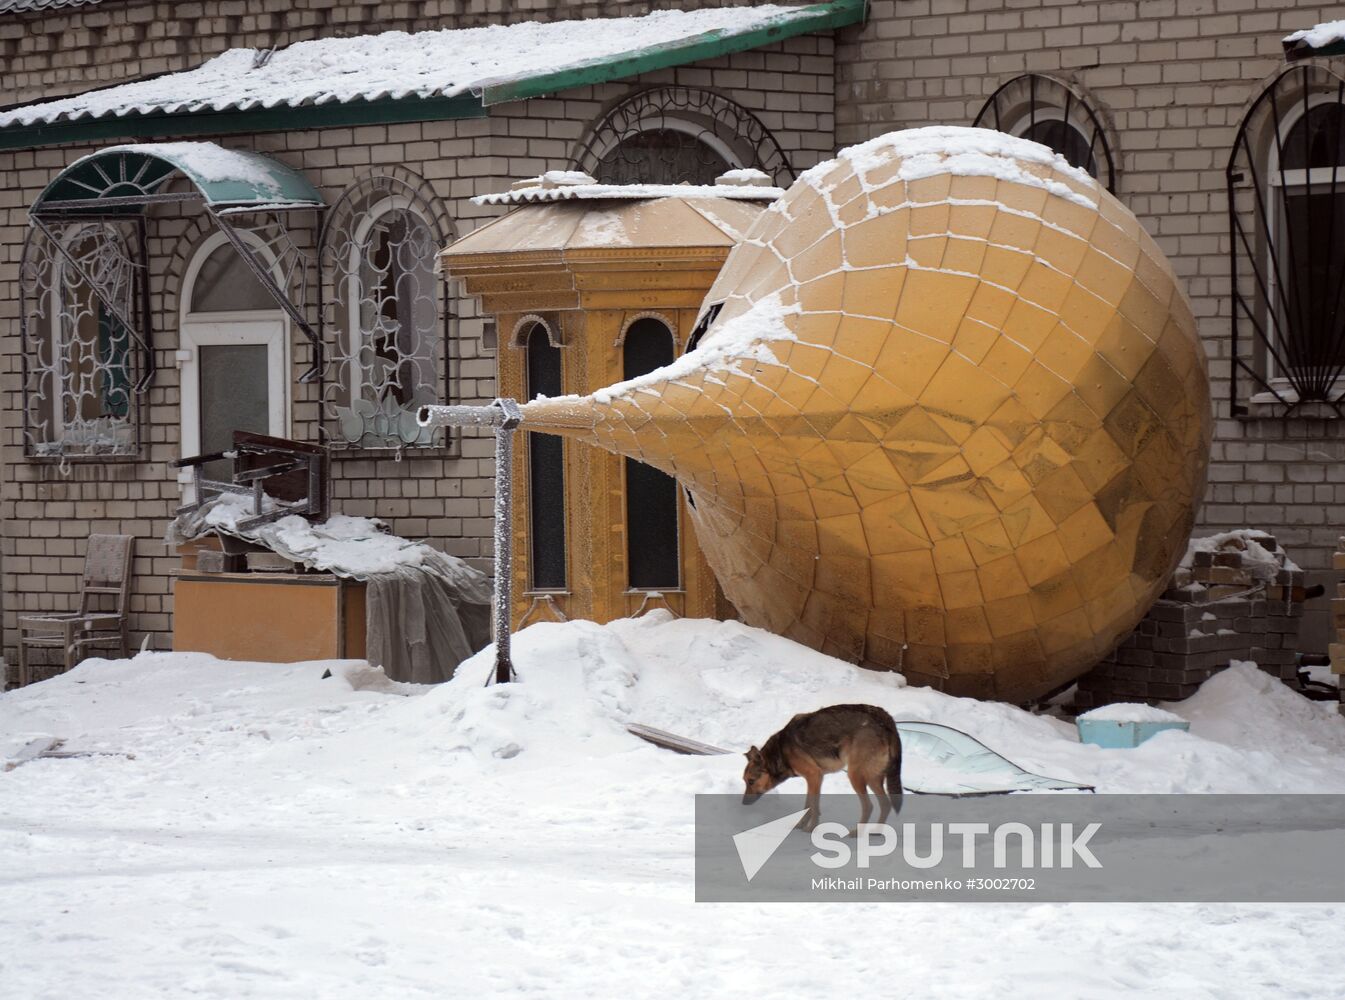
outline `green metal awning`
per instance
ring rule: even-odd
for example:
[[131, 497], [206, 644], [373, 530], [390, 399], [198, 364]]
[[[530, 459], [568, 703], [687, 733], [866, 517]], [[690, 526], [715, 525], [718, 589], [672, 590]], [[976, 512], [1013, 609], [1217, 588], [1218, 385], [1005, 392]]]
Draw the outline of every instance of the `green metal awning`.
[[84, 157], [67, 166], [51, 181], [31, 206], [34, 213], [118, 208], [137, 209], [167, 196], [161, 192], [168, 179], [178, 172], [187, 179], [208, 207], [218, 210], [262, 206], [279, 209], [321, 208], [324, 203], [320, 194], [302, 174], [283, 163], [254, 152], [227, 149], [211, 142], [175, 142], [113, 146]]

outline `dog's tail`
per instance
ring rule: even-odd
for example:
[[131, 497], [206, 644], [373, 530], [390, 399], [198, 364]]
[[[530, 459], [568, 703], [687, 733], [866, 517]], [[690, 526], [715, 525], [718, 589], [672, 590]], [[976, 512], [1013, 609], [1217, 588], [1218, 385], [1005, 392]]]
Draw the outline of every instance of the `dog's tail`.
[[896, 816], [900, 812], [903, 801], [903, 790], [901, 778], [902, 758], [902, 748], [899, 733], [894, 733], [891, 738], [891, 754], [885, 774], [885, 781], [887, 793], [892, 803], [892, 815]]

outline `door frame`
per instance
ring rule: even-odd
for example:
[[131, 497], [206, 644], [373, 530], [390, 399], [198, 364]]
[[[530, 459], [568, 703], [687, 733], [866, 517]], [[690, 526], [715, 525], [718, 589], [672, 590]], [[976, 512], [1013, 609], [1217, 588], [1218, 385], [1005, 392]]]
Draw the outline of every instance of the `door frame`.
[[[281, 309], [198, 312], [190, 311], [195, 281], [202, 265], [228, 238], [222, 233], [214, 233], [198, 247], [186, 271], [181, 285], [178, 360], [180, 385], [179, 398], [179, 453], [182, 458], [199, 454], [201, 449], [200, 422], [200, 347], [207, 346], [262, 345], [267, 347], [268, 401], [268, 434], [279, 437], [290, 437], [291, 415], [289, 387], [290, 341], [289, 320]], [[260, 240], [248, 233], [240, 233], [270, 265], [277, 282], [282, 280], [269, 253]], [[192, 481], [191, 469], [179, 470], [178, 480], [185, 485]]]

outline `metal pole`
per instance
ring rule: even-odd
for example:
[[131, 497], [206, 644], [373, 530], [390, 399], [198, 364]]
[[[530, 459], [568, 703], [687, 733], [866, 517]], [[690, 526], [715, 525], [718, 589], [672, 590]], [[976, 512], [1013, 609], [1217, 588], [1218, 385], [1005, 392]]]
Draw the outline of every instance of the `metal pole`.
[[498, 399], [486, 407], [461, 405], [421, 407], [417, 420], [421, 427], [446, 426], [487, 426], [495, 428], [495, 474], [494, 593], [493, 624], [496, 652], [494, 679], [496, 683], [508, 683], [514, 679], [511, 657], [512, 559], [513, 434], [523, 419], [518, 403], [512, 399]]
[[513, 679], [511, 654], [512, 552], [512, 480], [514, 427], [499, 426], [495, 431], [495, 508], [494, 566], [495, 576], [494, 599], [494, 627], [496, 647], [495, 670], [495, 683], [507, 683]]

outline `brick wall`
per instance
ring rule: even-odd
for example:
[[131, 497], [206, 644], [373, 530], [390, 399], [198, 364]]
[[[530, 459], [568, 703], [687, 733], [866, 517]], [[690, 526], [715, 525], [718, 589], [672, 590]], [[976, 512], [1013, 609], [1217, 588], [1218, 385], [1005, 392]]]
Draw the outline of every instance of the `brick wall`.
[[[1345, 422], [1317, 417], [1231, 416], [1228, 394], [1230, 363], [1229, 229], [1224, 172], [1238, 127], [1251, 103], [1284, 66], [1280, 38], [1290, 31], [1339, 17], [1339, 8], [1290, 0], [1110, 0], [1082, 3], [1071, 0], [872, 0], [868, 23], [837, 34], [837, 143], [847, 145], [896, 128], [933, 124], [970, 124], [995, 89], [1024, 72], [1051, 75], [1084, 93], [1105, 125], [1119, 169], [1117, 196], [1137, 215], [1171, 260], [1192, 301], [1210, 361], [1217, 418], [1209, 487], [1199, 529], [1209, 532], [1245, 525], [1268, 530], [1308, 573], [1309, 582], [1335, 583], [1329, 560], [1345, 519]], [[1310, 606], [1303, 628], [1305, 649], [1325, 649], [1328, 619], [1322, 601]], [[1345, 59], [1323, 61], [1345, 74]]]
[[[150, 632], [157, 648], [167, 648], [171, 626], [170, 572], [178, 563], [162, 540], [180, 495], [171, 462], [179, 457], [178, 286], [193, 251], [208, 231], [194, 214], [156, 208], [151, 226], [151, 277], [158, 376], [147, 403], [147, 462], [72, 464], [69, 470], [24, 459], [21, 425], [23, 401], [18, 328], [18, 261], [27, 222], [27, 207], [59, 169], [95, 146], [0, 153], [0, 391], [4, 402], [3, 477], [0, 488], [6, 645], [12, 654], [15, 617], [20, 613], [71, 608], [78, 585], [84, 539], [91, 531], [130, 532], [138, 537], [132, 610], [135, 641]], [[834, 150], [832, 38], [805, 36], [763, 49], [541, 99], [496, 106], [488, 118], [223, 137], [222, 145], [265, 152], [302, 170], [331, 204], [366, 171], [397, 167], [427, 180], [462, 236], [501, 210], [472, 205], [473, 195], [504, 189], [515, 179], [568, 165], [586, 129], [620, 98], [648, 84], [673, 84], [710, 87], [751, 109], [774, 134], [797, 170], [808, 167]], [[458, 442], [456, 455], [337, 457], [333, 464], [334, 508], [341, 513], [383, 517], [398, 534], [422, 539], [489, 569], [493, 454], [490, 438], [467, 434]], [[494, 397], [494, 354], [484, 350], [474, 301], [455, 295], [452, 307], [461, 318], [449, 351], [454, 401], [483, 403]], [[312, 439], [317, 409], [315, 391], [292, 380], [294, 434]], [[291, 354], [296, 378], [310, 360], [302, 337], [295, 333]], [[299, 234], [310, 255], [314, 238], [310, 227]]]

